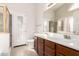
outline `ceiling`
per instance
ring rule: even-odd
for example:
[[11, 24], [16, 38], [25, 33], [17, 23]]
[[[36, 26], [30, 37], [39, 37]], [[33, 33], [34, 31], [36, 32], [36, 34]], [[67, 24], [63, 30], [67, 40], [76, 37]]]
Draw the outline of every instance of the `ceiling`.
[[24, 13], [29, 12], [29, 10], [33, 10], [35, 8], [35, 4], [33, 3], [8, 3], [7, 5], [11, 14], [13, 12], [17, 12]]

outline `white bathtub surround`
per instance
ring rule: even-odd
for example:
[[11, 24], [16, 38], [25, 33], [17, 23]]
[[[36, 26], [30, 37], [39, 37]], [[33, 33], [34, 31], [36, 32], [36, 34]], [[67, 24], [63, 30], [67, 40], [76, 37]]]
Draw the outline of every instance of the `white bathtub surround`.
[[[53, 33], [53, 36], [50, 37], [49, 35], [45, 36], [47, 34], [38, 34], [34, 36], [36, 36], [47, 39], [48, 40], [52, 41], [59, 44], [66, 46], [70, 48], [72, 48], [78, 50], [79, 50], [79, 46], [78, 48], [79, 44], [79, 40], [75, 38], [71, 39], [73, 38], [69, 39], [67, 39], [62, 36], [64, 35]], [[72, 35], [72, 37], [73, 37], [73, 36]], [[75, 37], [76, 37], [76, 36], [75, 35]]]
[[8, 33], [0, 33], [0, 55], [10, 55], [10, 34]]

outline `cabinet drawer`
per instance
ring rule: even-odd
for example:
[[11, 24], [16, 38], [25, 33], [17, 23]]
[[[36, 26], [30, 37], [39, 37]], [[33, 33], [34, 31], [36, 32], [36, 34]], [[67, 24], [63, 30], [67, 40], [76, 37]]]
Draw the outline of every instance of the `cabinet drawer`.
[[54, 56], [55, 54], [55, 50], [50, 48], [46, 46], [45, 47], [45, 56]]
[[45, 45], [51, 48], [55, 49], [55, 43], [48, 40], [45, 40]]
[[74, 50], [70, 48], [64, 47], [66, 46], [58, 45], [57, 43], [56, 48], [56, 52], [62, 54], [66, 56], [79, 56], [79, 51]]

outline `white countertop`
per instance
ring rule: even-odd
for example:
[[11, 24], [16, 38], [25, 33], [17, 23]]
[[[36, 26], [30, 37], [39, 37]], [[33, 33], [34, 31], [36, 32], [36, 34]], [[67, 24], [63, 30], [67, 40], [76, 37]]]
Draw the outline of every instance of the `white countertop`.
[[37, 36], [51, 41], [65, 46], [76, 50], [79, 50], [79, 40], [73, 39], [67, 39], [63, 38], [55, 37], [54, 36], [50, 37], [48, 35], [44, 34], [37, 34], [34, 36]]

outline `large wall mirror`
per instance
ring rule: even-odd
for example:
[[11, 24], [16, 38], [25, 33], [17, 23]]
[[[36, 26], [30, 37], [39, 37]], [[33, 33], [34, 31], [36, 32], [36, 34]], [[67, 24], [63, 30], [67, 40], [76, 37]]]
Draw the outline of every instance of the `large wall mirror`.
[[69, 3], [67, 3], [62, 6], [57, 10], [56, 11], [56, 15], [58, 24], [57, 29], [58, 33], [62, 33], [75, 34], [79, 34], [79, 4]]
[[[54, 18], [53, 22], [49, 22], [49, 28], [50, 32], [62, 33], [73, 34], [77, 34], [78, 36], [79, 32], [79, 4], [75, 3], [77, 4], [73, 3], [64, 3], [63, 5], [56, 9], [54, 9], [54, 17], [52, 18]], [[52, 31], [52, 29], [54, 30], [56, 31]], [[54, 21], [55, 19], [55, 23]], [[52, 9], [52, 11], [53, 11], [53, 10]], [[51, 18], [51, 20], [52, 20], [52, 19]]]

